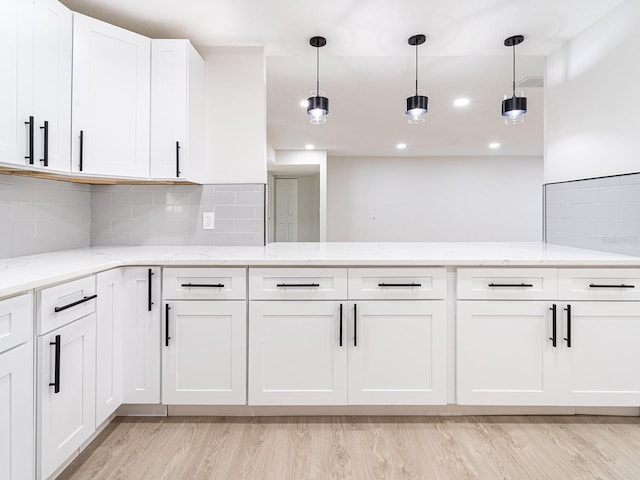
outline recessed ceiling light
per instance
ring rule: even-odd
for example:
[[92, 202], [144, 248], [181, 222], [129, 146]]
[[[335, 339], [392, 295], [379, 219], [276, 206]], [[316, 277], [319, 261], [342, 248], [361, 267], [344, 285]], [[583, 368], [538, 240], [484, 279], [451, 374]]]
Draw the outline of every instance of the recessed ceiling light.
[[406, 149], [407, 145], [404, 143], [398, 143], [396, 146], [397, 149], [402, 150], [402, 149]]
[[305, 147], [306, 150], [312, 150], [316, 147], [312, 144], [306, 144]]
[[307, 108], [308, 106], [308, 100], [306, 99], [300, 101], [300, 106], [303, 108]]
[[493, 142], [488, 145], [490, 149], [495, 149], [499, 148], [501, 144], [497, 142]]
[[470, 99], [466, 98], [457, 98], [453, 103], [454, 106], [459, 107], [463, 107], [469, 105], [470, 101]]

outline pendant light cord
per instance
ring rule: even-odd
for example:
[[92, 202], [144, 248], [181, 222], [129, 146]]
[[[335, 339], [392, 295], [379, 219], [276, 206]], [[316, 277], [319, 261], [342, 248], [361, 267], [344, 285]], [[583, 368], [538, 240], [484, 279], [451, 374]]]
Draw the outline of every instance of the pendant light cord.
[[416, 41], [415, 50], [415, 60], [416, 78], [416, 97], [418, 94], [418, 44]]
[[516, 80], [515, 82], [516, 75], [516, 64], [515, 47], [515, 43], [512, 47], [513, 55], [513, 79], [512, 88], [513, 96], [514, 98], [516, 96], [515, 91]]
[[316, 47], [317, 59], [316, 78], [316, 97], [317, 97], [321, 96], [319, 94], [320, 90], [319, 89], [319, 47]]

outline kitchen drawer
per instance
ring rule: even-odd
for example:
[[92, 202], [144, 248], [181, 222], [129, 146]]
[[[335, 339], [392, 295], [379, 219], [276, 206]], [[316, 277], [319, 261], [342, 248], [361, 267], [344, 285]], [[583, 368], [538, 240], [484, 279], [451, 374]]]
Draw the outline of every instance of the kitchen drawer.
[[404, 299], [414, 300], [419, 299], [446, 299], [447, 285], [446, 269], [442, 268], [349, 268], [348, 273], [348, 294], [350, 299], [369, 299], [373, 300]]
[[249, 270], [249, 295], [251, 300], [283, 300], [287, 299], [306, 300], [338, 300], [347, 298], [347, 268], [254, 268]]
[[553, 268], [459, 268], [457, 272], [457, 299], [502, 300], [552, 300], [557, 298], [557, 269]]
[[627, 301], [640, 300], [640, 269], [626, 268], [596, 268], [592, 269], [558, 269], [558, 283], [559, 299], [564, 300], [616, 300]]
[[30, 293], [5, 299], [0, 301], [0, 354], [16, 346], [27, 342], [32, 338], [33, 332], [33, 295]]
[[96, 287], [95, 276], [90, 276], [68, 282], [41, 290], [37, 292], [37, 335], [41, 335], [95, 312], [96, 306]]
[[163, 268], [163, 299], [168, 300], [194, 299], [211, 300], [241, 300], [246, 299], [246, 270], [242, 268]]

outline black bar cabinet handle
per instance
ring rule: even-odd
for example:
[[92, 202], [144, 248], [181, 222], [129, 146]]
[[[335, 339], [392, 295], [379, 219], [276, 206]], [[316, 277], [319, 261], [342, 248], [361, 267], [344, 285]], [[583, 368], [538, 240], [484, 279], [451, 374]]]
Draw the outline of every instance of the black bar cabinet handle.
[[343, 304], [341, 303], [339, 307], [339, 346], [342, 347], [343, 345]]
[[169, 345], [169, 341], [171, 337], [169, 335], [169, 312], [171, 308], [169, 304], [167, 303], [165, 307], [165, 346], [168, 347]]
[[354, 347], [357, 347], [357, 304], [354, 303]]
[[567, 348], [571, 348], [572, 333], [571, 330], [571, 305], [566, 305], [568, 306], [564, 309], [567, 313], [567, 335], [568, 336], [563, 339], [567, 342]]
[[60, 393], [60, 368], [61, 346], [61, 336], [56, 334], [54, 342], [50, 342], [49, 345], [55, 345], [55, 352], [54, 375], [54, 382], [48, 385], [54, 387], [54, 393]]
[[275, 286], [280, 287], [317, 287], [321, 286], [317, 283], [299, 284], [286, 284], [282, 283]]
[[180, 160], [179, 156], [180, 146], [179, 141], [176, 141], [176, 177], [180, 177]]
[[29, 125], [28, 146], [28, 155], [24, 158], [29, 160], [29, 164], [34, 165], [34, 117], [29, 115], [29, 121], [25, 122], [25, 125]]
[[593, 284], [593, 283], [588, 286], [591, 288], [635, 288], [635, 285], [617, 284]]
[[224, 288], [225, 285], [220, 283], [216, 284], [199, 284], [188, 283], [184, 284], [181, 284], [181, 287], [196, 287], [215, 288]]
[[512, 284], [507, 284], [509, 283], [503, 284], [493, 283], [489, 283], [488, 286], [491, 287], [529, 287], [527, 288], [533, 287], [533, 284], [524, 283]]
[[44, 147], [43, 158], [39, 161], [43, 162], [43, 166], [48, 167], [49, 145], [49, 123], [48, 121], [44, 121], [44, 126], [40, 127], [41, 130], [44, 130]]
[[417, 283], [380, 283], [379, 282], [378, 287], [421, 287], [422, 285], [423, 284]]
[[557, 346], [557, 305], [555, 304], [554, 303], [550, 309], [552, 312], [552, 337], [548, 338], [552, 341], [553, 348]]
[[93, 294], [95, 295], [86, 296], [79, 300], [63, 306], [61, 307], [56, 307], [54, 308], [54, 312], [58, 313], [59, 312], [86, 302], [91, 300], [97, 298], [97, 294]]
[[80, 129], [80, 138], [79, 159], [79, 171], [82, 172], [83, 170], [83, 161], [84, 141], [84, 131]]
[[153, 303], [152, 298], [152, 277], [154, 274], [153, 270], [151, 268], [149, 269], [148, 270], [148, 311], [151, 312]]

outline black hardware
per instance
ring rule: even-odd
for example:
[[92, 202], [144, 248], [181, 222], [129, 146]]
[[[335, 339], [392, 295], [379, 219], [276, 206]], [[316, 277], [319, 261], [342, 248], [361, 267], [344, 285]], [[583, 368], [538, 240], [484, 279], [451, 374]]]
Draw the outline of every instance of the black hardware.
[[43, 166], [47, 167], [48, 165], [49, 143], [49, 125], [48, 121], [44, 121], [44, 126], [40, 127], [41, 130], [44, 130], [44, 147], [43, 158], [39, 161], [43, 162]]
[[83, 130], [80, 130], [80, 138], [79, 159], [79, 171], [82, 172], [83, 170], [83, 160], [84, 140], [84, 134]]
[[54, 393], [60, 393], [60, 368], [61, 346], [61, 336], [56, 334], [54, 342], [50, 342], [49, 345], [55, 345], [55, 352], [54, 375], [54, 382], [49, 384], [49, 386], [54, 386]]
[[283, 284], [278, 284], [275, 286], [280, 287], [317, 287], [321, 286], [317, 283], [301, 284], [287, 284], [281, 283]]
[[567, 313], [567, 335], [568, 336], [563, 339], [567, 342], [567, 347], [571, 349], [571, 305], [566, 305], [568, 306], [564, 309]]
[[176, 141], [176, 177], [180, 177], [180, 166], [179, 161], [180, 163], [179, 156], [180, 146], [179, 141]]
[[29, 138], [28, 140], [29, 146], [28, 155], [24, 158], [29, 160], [29, 164], [34, 165], [34, 117], [30, 116], [28, 122], [25, 122], [25, 125], [29, 125]]
[[343, 305], [341, 302], [339, 310], [339, 346], [342, 347], [343, 345], [343, 332], [342, 334], [343, 326]]
[[152, 298], [152, 277], [154, 274], [151, 268], [149, 269], [148, 270], [148, 311], [151, 312], [153, 303]]
[[220, 283], [216, 284], [197, 284], [188, 283], [184, 284], [181, 284], [181, 287], [199, 287], [218, 288], [224, 288], [225, 285]]
[[513, 284], [503, 284], [489, 283], [488, 286], [491, 287], [534, 287], [532, 286], [534, 285], [525, 283]]
[[635, 285], [617, 284], [590, 284], [589, 287], [592, 288], [635, 288]]
[[354, 347], [357, 347], [357, 304], [354, 304]]
[[423, 286], [419, 283], [380, 283], [379, 282], [378, 287], [420, 287]]
[[97, 298], [97, 294], [95, 294], [90, 296], [86, 296], [79, 300], [63, 306], [61, 307], [56, 307], [54, 308], [54, 312], [58, 313], [59, 312], [78, 305], [84, 303], [93, 299]]
[[553, 341], [552, 342], [553, 347], [557, 347], [557, 305], [555, 304], [554, 303], [550, 309], [552, 312], [552, 328], [553, 332], [552, 337], [548, 338]]
[[169, 311], [171, 308], [169, 304], [167, 303], [165, 307], [165, 346], [168, 347], [169, 345], [169, 341], [171, 337], [169, 335]]

